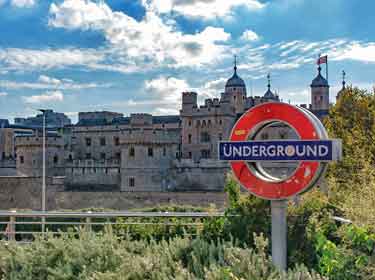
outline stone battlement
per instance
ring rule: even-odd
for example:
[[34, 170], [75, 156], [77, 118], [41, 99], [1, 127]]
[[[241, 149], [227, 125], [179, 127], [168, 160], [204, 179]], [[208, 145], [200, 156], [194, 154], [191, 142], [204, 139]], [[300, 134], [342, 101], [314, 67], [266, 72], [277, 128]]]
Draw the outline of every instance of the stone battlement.
[[179, 130], [154, 129], [142, 129], [134, 130], [130, 129], [128, 130], [122, 130], [120, 138], [120, 144], [178, 144], [180, 141], [180, 135]]
[[[43, 145], [43, 137], [33, 136], [17, 136], [15, 139], [15, 143], [16, 147], [26, 146], [33, 147], [38, 146], [38, 147]], [[46, 138], [46, 146], [49, 147], [53, 146], [54, 147], [59, 147], [63, 146], [64, 143], [62, 137], [58, 136], [50, 137], [50, 136]]]
[[94, 168], [92, 167], [100, 168], [104, 168], [117, 167], [121, 164], [119, 159], [112, 159], [100, 160], [88, 159], [80, 160], [82, 159], [78, 160], [66, 161], [65, 166], [69, 168], [77, 168], [75, 167], [82, 168]]
[[153, 118], [151, 114], [143, 113], [136, 113], [130, 115], [130, 124], [133, 125], [137, 125], [141, 126], [146, 125], [152, 125], [153, 123]]

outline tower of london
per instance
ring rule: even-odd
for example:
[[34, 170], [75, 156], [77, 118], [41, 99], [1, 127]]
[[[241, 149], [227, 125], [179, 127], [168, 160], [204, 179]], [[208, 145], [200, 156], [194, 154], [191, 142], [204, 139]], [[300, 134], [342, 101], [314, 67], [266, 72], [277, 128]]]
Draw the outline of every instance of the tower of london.
[[[62, 116], [58, 114], [60, 125], [55, 130], [47, 128], [47, 176], [63, 178], [65, 190], [132, 191], [217, 191], [223, 189], [226, 174], [229, 169], [229, 164], [217, 160], [218, 154], [217, 147], [219, 141], [228, 139], [235, 122], [243, 113], [254, 106], [266, 102], [281, 102], [279, 96], [272, 91], [269, 76], [266, 92], [260, 96], [248, 96], [245, 82], [240, 76], [235, 62], [232, 76], [228, 79], [219, 98], [206, 99], [202, 105], [198, 104], [199, 93], [190, 91], [182, 92], [181, 106], [179, 115], [157, 116], [144, 113], [131, 114], [129, 117], [119, 113], [103, 111], [99, 112], [80, 112], [77, 124], [72, 124]], [[12, 175], [25, 176], [42, 176], [42, 138], [41, 128], [26, 125], [31, 121], [26, 119], [17, 119], [17, 124], [11, 125], [5, 121], [1, 122], [0, 135], [0, 169]], [[329, 108], [329, 86], [327, 80], [321, 75], [319, 66], [317, 75], [311, 84], [311, 105], [307, 107], [320, 118], [327, 115]], [[288, 131], [281, 127], [276, 130], [271, 128], [259, 137], [264, 139], [277, 132], [279, 138], [284, 138]]]

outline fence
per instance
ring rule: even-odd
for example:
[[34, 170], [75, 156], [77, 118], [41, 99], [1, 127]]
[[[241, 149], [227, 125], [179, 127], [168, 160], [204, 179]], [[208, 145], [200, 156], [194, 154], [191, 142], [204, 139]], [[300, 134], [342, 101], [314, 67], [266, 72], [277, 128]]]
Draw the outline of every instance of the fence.
[[46, 233], [60, 235], [65, 233], [69, 230], [73, 229], [73, 231], [79, 229], [100, 231], [107, 226], [125, 227], [129, 229], [140, 226], [142, 227], [153, 226], [172, 227], [193, 228], [197, 229], [203, 226], [204, 220], [224, 216], [224, 212], [131, 212], [127, 211], [115, 212], [52, 212], [32, 211], [28, 212], [6, 211], [0, 211], [0, 236], [7, 240], [27, 241], [31, 241], [34, 235]]

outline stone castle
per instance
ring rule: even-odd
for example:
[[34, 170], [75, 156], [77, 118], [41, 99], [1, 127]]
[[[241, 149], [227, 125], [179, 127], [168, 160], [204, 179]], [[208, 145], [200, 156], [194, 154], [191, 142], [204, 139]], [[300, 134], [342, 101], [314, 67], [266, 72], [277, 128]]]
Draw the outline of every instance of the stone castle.
[[[132, 114], [128, 117], [112, 112], [80, 112], [78, 124], [71, 124], [60, 114], [58, 120], [62, 125], [55, 129], [49, 128], [47, 135], [47, 177], [62, 176], [65, 190], [138, 191], [219, 191], [223, 189], [225, 175], [229, 168], [228, 163], [217, 161], [217, 147], [218, 141], [227, 139], [235, 122], [246, 110], [263, 102], [281, 102], [278, 95], [272, 92], [268, 75], [268, 88], [263, 96], [247, 96], [245, 81], [239, 77], [235, 63], [233, 76], [227, 80], [224, 91], [219, 98], [206, 99], [203, 106], [197, 104], [198, 94], [194, 92], [183, 92], [180, 115], [156, 116], [149, 114]], [[0, 176], [6, 174], [11, 175], [35, 177], [42, 175], [42, 145], [43, 139], [40, 127], [27, 126], [28, 119], [20, 119], [12, 126], [5, 120], [0, 123]], [[321, 75], [319, 66], [318, 74], [311, 84], [311, 105], [306, 106], [321, 119], [329, 112], [329, 86], [327, 80]], [[282, 126], [275, 129], [270, 129], [261, 135], [261, 139], [265, 139], [276, 133], [281, 138], [286, 138], [289, 132]]]

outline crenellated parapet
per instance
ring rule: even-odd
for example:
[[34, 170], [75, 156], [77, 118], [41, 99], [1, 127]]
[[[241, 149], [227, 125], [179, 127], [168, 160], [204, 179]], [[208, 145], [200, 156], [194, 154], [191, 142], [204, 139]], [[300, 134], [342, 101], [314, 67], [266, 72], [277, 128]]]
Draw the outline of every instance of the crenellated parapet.
[[[16, 149], [18, 149], [22, 147], [30, 147], [28, 148], [37, 147], [42, 148], [43, 144], [43, 137], [33, 136], [18, 136], [16, 137], [15, 138], [15, 143]], [[50, 136], [46, 137], [46, 146], [50, 147], [61, 148], [64, 144], [63, 138], [59, 136], [55, 136], [53, 137]]]
[[143, 113], [134, 113], [136, 114], [131, 114], [130, 119], [130, 125], [133, 126], [147, 126], [147, 125], [151, 126], [153, 123], [153, 117], [151, 114]]
[[122, 145], [135, 144], [155, 145], [179, 144], [180, 142], [180, 129], [160, 129], [144, 128], [142, 129], [125, 129], [121, 131], [120, 138], [120, 144]]

